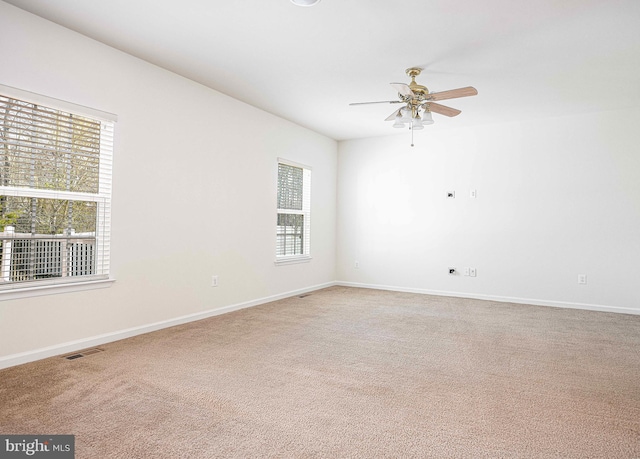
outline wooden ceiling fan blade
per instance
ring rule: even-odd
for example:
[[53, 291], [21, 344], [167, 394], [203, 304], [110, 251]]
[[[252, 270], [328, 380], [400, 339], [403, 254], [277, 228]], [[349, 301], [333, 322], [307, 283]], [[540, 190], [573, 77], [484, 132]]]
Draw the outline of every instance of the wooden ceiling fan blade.
[[450, 90], [434, 93], [429, 94], [428, 99], [436, 101], [464, 97], [473, 96], [478, 94], [478, 92], [475, 88], [471, 87], [466, 87]]
[[434, 102], [429, 102], [431, 103], [426, 104], [428, 109], [432, 112], [451, 117], [458, 116], [461, 112], [460, 110], [445, 106]]
[[400, 94], [405, 95], [403, 96], [415, 97], [414, 93], [408, 85], [403, 83], [390, 83], [392, 87], [397, 90]]
[[391, 121], [395, 120], [395, 118], [399, 115], [401, 115], [400, 111], [403, 109], [399, 109], [395, 111], [390, 115], [390, 116], [385, 119], [385, 121]]
[[367, 102], [351, 103], [348, 105], [352, 106], [359, 105], [380, 104], [385, 104], [387, 103], [392, 104], [399, 103], [403, 103], [403, 102], [398, 100], [394, 100], [392, 101], [381, 101]]

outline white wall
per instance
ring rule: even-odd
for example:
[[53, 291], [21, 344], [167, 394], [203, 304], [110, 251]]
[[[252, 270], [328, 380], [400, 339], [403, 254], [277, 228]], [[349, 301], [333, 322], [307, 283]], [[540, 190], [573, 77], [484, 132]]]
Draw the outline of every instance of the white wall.
[[[133, 328], [234, 305], [264, 299], [335, 281], [335, 235], [337, 142], [276, 117], [8, 5], [0, 1], [0, 42], [3, 46], [0, 83], [117, 114], [113, 196], [111, 270], [116, 283], [105, 289], [0, 302], [0, 361], [17, 363], [16, 355], [25, 360], [44, 348], [60, 346]], [[312, 167], [312, 262], [290, 266], [274, 266], [277, 157], [283, 157]], [[220, 287], [211, 288], [211, 275], [219, 275]]]
[[[397, 136], [340, 142], [339, 147], [338, 188], [338, 279], [344, 282], [454, 295], [640, 313], [640, 291], [637, 287], [640, 258], [640, 109], [526, 122], [437, 131], [428, 128], [416, 133], [415, 147], [411, 149], [409, 131]], [[448, 276], [447, 267], [476, 267], [478, 277]], [[587, 285], [577, 285], [577, 274], [587, 274]], [[455, 200], [445, 198], [448, 190], [456, 190]], [[469, 198], [471, 189], [477, 190], [477, 199]]]

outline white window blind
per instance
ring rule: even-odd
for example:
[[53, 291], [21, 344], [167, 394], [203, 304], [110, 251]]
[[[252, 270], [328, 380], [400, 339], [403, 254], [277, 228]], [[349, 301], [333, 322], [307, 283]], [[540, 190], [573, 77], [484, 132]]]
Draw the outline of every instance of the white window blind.
[[[14, 91], [4, 91], [0, 86], [0, 186], [0, 292], [41, 285], [59, 284], [109, 278], [111, 187], [114, 122], [68, 111], [69, 102], [63, 110], [42, 104], [43, 96], [32, 99], [28, 97], [17, 98]], [[93, 115], [96, 111], [86, 110]]]
[[310, 258], [310, 235], [311, 201], [310, 197], [311, 183], [311, 168], [279, 159], [278, 165], [277, 215], [276, 232], [276, 261], [284, 261]]

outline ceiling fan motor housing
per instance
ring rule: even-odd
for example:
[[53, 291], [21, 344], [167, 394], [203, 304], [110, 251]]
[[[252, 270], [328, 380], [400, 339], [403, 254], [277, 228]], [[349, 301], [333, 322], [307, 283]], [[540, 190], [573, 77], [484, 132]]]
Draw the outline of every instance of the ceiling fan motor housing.
[[422, 85], [418, 84], [415, 80], [416, 76], [420, 75], [422, 68], [410, 68], [406, 70], [406, 74], [411, 77], [411, 81], [408, 86], [413, 92], [417, 97], [412, 99], [419, 103], [424, 101], [429, 93], [428, 88]]

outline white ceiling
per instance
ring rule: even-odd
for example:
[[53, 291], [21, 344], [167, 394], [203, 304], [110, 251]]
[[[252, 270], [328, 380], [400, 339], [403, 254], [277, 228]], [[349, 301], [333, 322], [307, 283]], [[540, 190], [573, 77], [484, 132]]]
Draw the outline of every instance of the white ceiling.
[[434, 114], [437, 123], [426, 129], [576, 114], [591, 111], [640, 106], [640, 0], [323, 0], [313, 8], [300, 8], [285, 0], [106, 0], [5, 0], [10, 3], [114, 47], [337, 140], [398, 133], [383, 119], [395, 109], [390, 105], [348, 106], [350, 102], [391, 100], [397, 97], [389, 82], [409, 82], [403, 70], [414, 65], [426, 68], [417, 81], [435, 92], [471, 85], [478, 89], [479, 96], [442, 102], [464, 112], [454, 119]]

